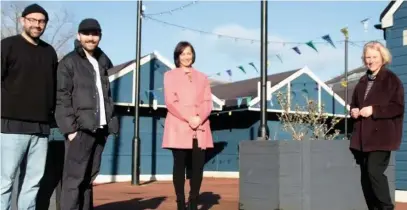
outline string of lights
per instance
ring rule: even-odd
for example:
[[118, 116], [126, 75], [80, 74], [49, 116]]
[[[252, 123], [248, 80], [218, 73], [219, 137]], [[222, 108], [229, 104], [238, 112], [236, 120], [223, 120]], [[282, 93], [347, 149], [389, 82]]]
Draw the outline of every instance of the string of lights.
[[189, 3], [188, 3], [176, 8], [174, 8], [170, 10], [154, 13], [151, 13], [143, 14], [144, 17], [159, 16], [168, 14], [172, 15], [175, 12], [183, 10], [188, 7], [195, 5], [198, 3], [198, 0], [194, 0], [196, 1], [193, 1]]

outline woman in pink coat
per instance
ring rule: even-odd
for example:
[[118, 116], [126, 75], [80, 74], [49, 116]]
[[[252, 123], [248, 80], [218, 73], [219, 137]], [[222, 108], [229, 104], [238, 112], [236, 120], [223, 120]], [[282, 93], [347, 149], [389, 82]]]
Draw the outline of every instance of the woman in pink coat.
[[[173, 180], [177, 201], [178, 210], [186, 209], [184, 188], [186, 163], [191, 162], [192, 176], [190, 182], [190, 192], [189, 196], [188, 209], [193, 210], [197, 210], [197, 203], [203, 175], [203, 169], [205, 161], [205, 150], [208, 148], [213, 148], [213, 141], [208, 118], [212, 110], [212, 102], [210, 85], [207, 77], [202, 73], [194, 69], [192, 65], [195, 61], [195, 52], [193, 46], [187, 42], [180, 42], [176, 47], [174, 53], [174, 61], [177, 68], [167, 72], [164, 75], [164, 91], [165, 103], [168, 111], [165, 122], [163, 141], [162, 147], [172, 151], [174, 161], [173, 168]], [[186, 160], [193, 159], [191, 161]]]

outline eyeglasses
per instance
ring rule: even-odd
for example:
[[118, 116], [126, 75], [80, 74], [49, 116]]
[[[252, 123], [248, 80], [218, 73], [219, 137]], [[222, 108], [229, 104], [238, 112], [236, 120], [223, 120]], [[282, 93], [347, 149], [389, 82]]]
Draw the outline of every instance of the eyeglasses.
[[34, 24], [38, 23], [40, 25], [44, 25], [48, 22], [47, 21], [43, 19], [39, 20], [34, 18], [24, 18], [30, 22], [30, 24]]

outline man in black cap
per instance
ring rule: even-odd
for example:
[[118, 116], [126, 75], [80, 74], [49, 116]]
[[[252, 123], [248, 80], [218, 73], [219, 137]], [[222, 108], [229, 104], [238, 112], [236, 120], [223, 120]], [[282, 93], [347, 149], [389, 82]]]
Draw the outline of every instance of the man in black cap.
[[[48, 147], [48, 137], [50, 133], [50, 124], [52, 120], [55, 101], [55, 72], [57, 68], [58, 61], [56, 52], [54, 48], [40, 39], [46, 27], [48, 20], [48, 14], [39, 4], [32, 4], [25, 8], [20, 19], [23, 30], [21, 34], [5, 38], [1, 42], [1, 134], [0, 139], [1, 181], [1, 210], [10, 208], [12, 190], [17, 171], [20, 167], [20, 175], [22, 179], [18, 182], [23, 185], [19, 188], [18, 209], [35, 209], [37, 196], [39, 188], [39, 184], [44, 172]], [[25, 161], [21, 160], [26, 157]]]
[[102, 152], [108, 135], [114, 133], [118, 133], [118, 123], [117, 119], [114, 115], [114, 106], [110, 91], [110, 85], [107, 70], [113, 66], [109, 58], [98, 46], [102, 36], [102, 31], [100, 25], [96, 19], [84, 19], [80, 24], [78, 29], [77, 40], [75, 40], [75, 49], [64, 57], [60, 62], [57, 73], [57, 95], [55, 116], [57, 124], [61, 132], [66, 136], [65, 147], [65, 158], [62, 182], [61, 205], [61, 210], [84, 210], [93, 209], [92, 196], [92, 183], [98, 174], [100, 166]]

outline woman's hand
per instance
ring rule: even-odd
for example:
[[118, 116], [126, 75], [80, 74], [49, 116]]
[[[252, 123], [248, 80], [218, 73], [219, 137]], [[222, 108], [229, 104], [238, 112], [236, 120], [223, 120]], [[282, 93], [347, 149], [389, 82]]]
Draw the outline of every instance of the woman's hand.
[[189, 119], [189, 124], [192, 129], [195, 129], [200, 125], [201, 121], [200, 117], [198, 116], [194, 116]]
[[352, 109], [351, 110], [351, 116], [355, 119], [357, 119], [359, 117], [360, 113], [360, 112], [359, 108], [354, 108]]
[[368, 106], [363, 108], [360, 110], [360, 115], [364, 117], [369, 117], [371, 116], [373, 111], [372, 106]]

